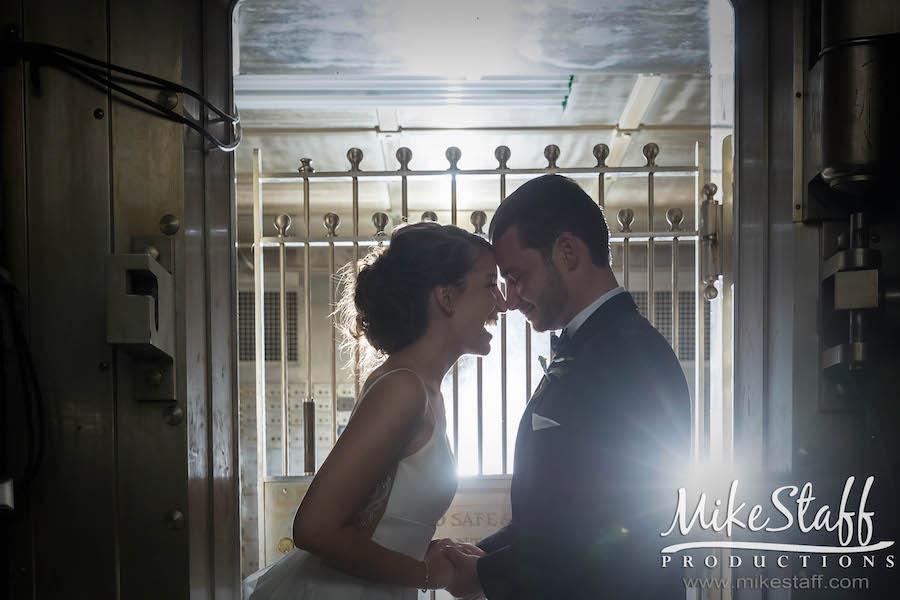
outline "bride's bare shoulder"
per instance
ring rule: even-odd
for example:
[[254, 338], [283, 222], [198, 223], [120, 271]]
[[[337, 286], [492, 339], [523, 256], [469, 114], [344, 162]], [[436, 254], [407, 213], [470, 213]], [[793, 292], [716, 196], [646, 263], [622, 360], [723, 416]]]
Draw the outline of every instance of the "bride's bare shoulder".
[[421, 378], [413, 371], [407, 368], [379, 368], [372, 372], [366, 380], [359, 398], [357, 412], [362, 412], [369, 405], [377, 405], [382, 408], [389, 406], [402, 412], [408, 410], [421, 412], [427, 400], [425, 387]]

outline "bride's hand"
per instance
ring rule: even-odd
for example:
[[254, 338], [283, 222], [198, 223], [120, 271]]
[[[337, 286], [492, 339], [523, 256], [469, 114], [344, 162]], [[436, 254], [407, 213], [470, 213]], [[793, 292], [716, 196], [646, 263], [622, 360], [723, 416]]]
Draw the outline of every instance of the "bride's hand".
[[446, 556], [444, 552], [445, 548], [456, 546], [456, 542], [449, 538], [443, 538], [439, 539], [434, 539], [430, 542], [424, 558], [429, 564], [429, 587], [436, 589], [442, 589], [451, 584], [454, 574], [454, 569], [452, 564]]
[[[471, 544], [464, 543], [460, 544], [448, 538], [430, 540], [425, 556], [429, 566], [429, 575], [428, 582], [430, 587], [439, 589], [454, 588], [454, 593], [458, 587], [469, 588], [472, 584], [468, 579], [467, 573], [460, 572], [458, 567], [447, 557], [447, 551], [456, 552], [460, 555], [470, 557], [474, 559], [485, 555], [484, 550]], [[480, 594], [475, 594], [467, 597], [478, 598]]]
[[456, 575], [454, 565], [441, 550], [431, 556], [426, 556], [425, 561], [427, 561], [429, 574], [428, 587], [431, 589], [444, 589], [452, 584]]
[[456, 544], [451, 538], [443, 538], [439, 539], [432, 539], [429, 544], [429, 545], [424, 558], [428, 559], [434, 556], [441, 554], [444, 548], [450, 545], [454, 545]]
[[444, 553], [454, 567], [451, 583], [446, 588], [455, 598], [477, 598], [482, 591], [477, 571], [477, 562], [484, 553], [480, 551], [476, 553], [470, 553], [458, 545], [446, 547]]

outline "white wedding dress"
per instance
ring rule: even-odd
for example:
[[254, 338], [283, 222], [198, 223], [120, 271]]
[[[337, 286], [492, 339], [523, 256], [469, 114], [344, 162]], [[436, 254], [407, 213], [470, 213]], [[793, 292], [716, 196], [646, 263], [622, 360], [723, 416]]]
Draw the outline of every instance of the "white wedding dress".
[[[449, 508], [457, 489], [456, 467], [444, 426], [436, 420], [430, 439], [416, 452], [399, 460], [395, 474], [387, 476], [372, 492], [365, 507], [357, 514], [355, 521], [362, 526], [379, 514], [384, 506], [384, 513], [373, 534], [372, 540], [384, 547], [422, 560], [435, 532], [437, 522]], [[249, 576], [243, 583], [243, 598], [255, 600], [416, 600], [417, 589], [365, 580], [326, 565], [320, 558], [303, 550], [295, 549], [276, 563]], [[367, 393], [381, 378], [393, 372], [410, 369], [395, 369], [379, 376], [361, 393], [350, 419]], [[429, 410], [430, 400], [425, 410]]]

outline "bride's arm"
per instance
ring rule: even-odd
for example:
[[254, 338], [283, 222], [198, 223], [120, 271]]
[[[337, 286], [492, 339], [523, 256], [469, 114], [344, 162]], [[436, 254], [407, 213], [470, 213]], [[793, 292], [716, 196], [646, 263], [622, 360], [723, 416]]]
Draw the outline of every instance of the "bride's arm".
[[426, 397], [423, 385], [416, 375], [408, 371], [399, 371], [387, 375], [369, 391], [312, 482], [296, 514], [293, 525], [293, 538], [296, 546], [319, 556], [330, 565], [361, 578], [411, 587], [423, 587], [425, 580], [425, 567], [423, 562], [398, 552], [389, 550], [369, 539], [365, 532], [351, 525], [354, 513], [366, 500], [371, 490], [401, 455], [424, 412]]

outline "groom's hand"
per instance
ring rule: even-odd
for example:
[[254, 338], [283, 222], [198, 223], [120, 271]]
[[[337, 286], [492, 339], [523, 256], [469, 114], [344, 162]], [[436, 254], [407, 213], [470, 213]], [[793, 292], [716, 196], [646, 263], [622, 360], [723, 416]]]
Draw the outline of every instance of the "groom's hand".
[[434, 539], [430, 541], [425, 557], [429, 558], [434, 555], [443, 552], [444, 548], [454, 547], [459, 549], [465, 554], [477, 556], [479, 557], [485, 555], [485, 551], [474, 545], [466, 543], [459, 543], [449, 538], [442, 538], [440, 539]]
[[480, 557], [485, 555], [487, 553], [480, 548], [474, 545], [466, 543], [461, 543], [456, 546], [461, 549], [464, 553]]

